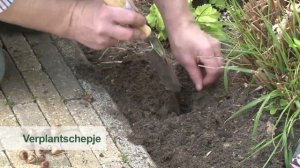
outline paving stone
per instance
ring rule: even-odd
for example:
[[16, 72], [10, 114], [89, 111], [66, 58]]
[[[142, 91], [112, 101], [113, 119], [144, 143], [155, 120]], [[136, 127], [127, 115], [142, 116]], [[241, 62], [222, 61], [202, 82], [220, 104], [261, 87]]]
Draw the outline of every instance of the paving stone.
[[55, 36], [51, 38], [54, 40], [54, 41], [61, 54], [62, 54], [64, 58], [67, 62], [71, 69], [72, 69], [73, 73], [76, 73], [75, 68], [76, 64], [80, 63], [86, 66], [92, 66], [91, 62], [89, 62], [82, 50], [81, 50], [76, 42], [66, 39], [60, 38]]
[[84, 100], [71, 100], [66, 103], [66, 105], [73, 117], [77, 124], [81, 126], [103, 126], [102, 122], [98, 115], [97, 115], [95, 111], [92, 107], [90, 103]]
[[0, 167], [3, 168], [11, 168], [11, 167], [10, 163], [3, 151], [0, 151]]
[[124, 165], [120, 162], [112, 162], [108, 163], [102, 164], [102, 167], [105, 168], [125, 168], [125, 166], [122, 166]]
[[38, 106], [36, 103], [29, 103], [27, 104], [23, 104], [17, 105], [13, 107], [13, 110], [17, 117], [19, 122], [22, 126], [49, 126]]
[[132, 132], [131, 128], [127, 120], [124, 115], [119, 112], [116, 106], [112, 100], [109, 95], [103, 87], [98, 85], [94, 85], [81, 80], [80, 82], [87, 94], [91, 94], [95, 100], [92, 104], [94, 108], [99, 115], [110, 134], [116, 143], [117, 147], [123, 154], [127, 154], [130, 161], [128, 164], [134, 168], [156, 168], [156, 165], [149, 155], [144, 147], [140, 145], [136, 145], [131, 142], [127, 139], [128, 135]]
[[[103, 126], [102, 122], [98, 115], [97, 115], [95, 111], [89, 103], [83, 100], [72, 100], [67, 102], [67, 106], [70, 112], [74, 118], [77, 124], [83, 126], [90, 126], [88, 125], [97, 126]], [[123, 163], [122, 165], [120, 156], [121, 154], [116, 147], [108, 133], [106, 139], [107, 143], [107, 150], [105, 151], [97, 151], [95, 150], [93, 151], [96, 155], [102, 166], [103, 165], [109, 164], [112, 162], [116, 162], [120, 165], [124, 167], [127, 165]]]
[[[18, 126], [17, 120], [15, 118], [12, 111], [11, 110], [8, 105], [7, 106], [6, 100], [1, 91], [0, 94], [0, 118], [2, 118], [2, 114], [5, 118], [6, 119], [0, 122], [0, 126]], [[31, 165], [27, 164], [23, 161], [19, 159], [17, 151], [6, 151], [8, 157], [12, 163], [14, 167], [19, 168], [39, 168], [39, 166], [37, 165]], [[1, 165], [0, 167], [2, 167]]]
[[[50, 80], [44, 72], [28, 71], [23, 73], [26, 80], [29, 85], [30, 89], [35, 97], [40, 107], [50, 124], [51, 125], [76, 126], [76, 124], [73, 119], [71, 115], [67, 109], [58, 93], [55, 89]], [[84, 154], [79, 151], [68, 151], [67, 154], [72, 166], [77, 167], [83, 167], [82, 162], [78, 162], [77, 156], [81, 156], [86, 162], [94, 163], [98, 161], [94, 154], [90, 151], [86, 151]]]
[[98, 160], [97, 159], [94, 154], [90, 151], [72, 151], [70, 152], [68, 151], [67, 155], [69, 159], [72, 164], [73, 167], [79, 167], [92, 168], [96, 168], [101, 167]]
[[[13, 109], [13, 110], [17, 116], [18, 120], [22, 126], [49, 126], [42, 113], [39, 109], [36, 103], [28, 103], [30, 104], [18, 105], [14, 106]], [[47, 157], [49, 161], [52, 166], [71, 166], [71, 165], [66, 155], [59, 155], [57, 158], [55, 155], [55, 157], [48, 155], [47, 156]]]
[[27, 87], [23, 79], [17, 69], [15, 65], [12, 61], [10, 57], [7, 54], [5, 58], [6, 60], [6, 72], [4, 77], [1, 83], [1, 87], [9, 102], [15, 104], [22, 104], [30, 102], [34, 101], [33, 100], [32, 96]]
[[36, 58], [33, 52], [22, 33], [18, 32], [14, 32], [6, 31], [5, 32], [1, 31], [1, 34], [2, 40], [8, 51], [13, 58], [17, 66], [20, 71], [38, 70], [42, 69], [40, 64]]
[[70, 99], [79, 98], [83, 95], [83, 91], [78, 82], [69, 68], [64, 61], [62, 56], [48, 35], [44, 34], [36, 34], [32, 35], [27, 35], [28, 42], [32, 45], [32, 47], [43, 67], [46, 71], [49, 76], [59, 92], [64, 99]]
[[72, 117], [64, 104], [62, 99], [56, 90], [51, 81], [45, 73], [41, 71], [28, 71], [23, 73], [23, 75], [28, 84], [31, 91], [36, 99], [36, 100], [38, 104], [48, 121], [49, 121], [50, 125], [58, 125], [72, 126], [76, 125]]
[[95, 100], [92, 104], [94, 108], [100, 117], [106, 127], [112, 136], [113, 137], [119, 136], [124, 137], [132, 133], [131, 127], [130, 126], [127, 120], [123, 114], [119, 112], [117, 107], [112, 100], [109, 95], [103, 87], [99, 85], [98, 86], [89, 84], [89, 83], [82, 81], [80, 81], [87, 94], [92, 96]]
[[[121, 164], [122, 160], [121, 157], [121, 153], [116, 146], [113, 141], [108, 135], [107, 138], [107, 150], [105, 151], [99, 152], [101, 151], [94, 151], [98, 158], [101, 164], [104, 165], [110, 164], [112, 162], [120, 162]], [[125, 166], [128, 164], [123, 164], [121, 165]]]
[[18, 126], [18, 125], [17, 121], [8, 104], [2, 92], [0, 90], [0, 126]]
[[115, 141], [117, 146], [123, 154], [128, 154], [129, 165], [130, 165], [135, 168], [155, 168], [157, 167], [151, 158], [151, 157], [144, 148], [144, 147], [140, 145], [136, 145], [128, 140], [127, 138], [123, 138], [119, 137], [120, 138], [116, 138]]

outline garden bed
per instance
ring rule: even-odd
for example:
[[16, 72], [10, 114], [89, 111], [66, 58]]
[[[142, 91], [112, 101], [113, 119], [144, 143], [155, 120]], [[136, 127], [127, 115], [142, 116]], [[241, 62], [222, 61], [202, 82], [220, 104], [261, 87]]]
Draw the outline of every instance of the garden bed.
[[[156, 73], [150, 66], [147, 59], [149, 45], [143, 42], [134, 42], [136, 43], [123, 44], [116, 47], [101, 51], [95, 51], [83, 48], [85, 53], [93, 63], [92, 67], [80, 66], [77, 67], [79, 75], [90, 81], [104, 86], [115, 102], [120, 111], [124, 113], [131, 125], [134, 132], [131, 136], [131, 141], [143, 145], [160, 168], [175, 168], [179, 167], [183, 168], [214, 167], [262, 167], [270, 155], [272, 149], [267, 150], [243, 162], [242, 162], [248, 155], [253, 145], [260, 141], [251, 141], [251, 135], [254, 113], [248, 113], [241, 117], [225, 122], [233, 113], [248, 102], [261, 95], [263, 90], [255, 91], [255, 88], [250, 88], [245, 77], [239, 74], [230, 74], [230, 93], [226, 94], [224, 90], [222, 78], [215, 85], [200, 92], [196, 91], [191, 81], [188, 77], [184, 69], [179, 65], [175, 65], [177, 74], [183, 87], [181, 92], [176, 95], [180, 103], [180, 111], [174, 109], [173, 98], [173, 94], [165, 90]], [[268, 117], [263, 117], [258, 131], [258, 140], [270, 136], [270, 132], [268, 132]], [[282, 154], [278, 153], [270, 162], [268, 167], [277, 168], [284, 167]], [[147, 14], [148, 5], [147, 1], [142, 1], [138, 6]]]
[[[261, 167], [269, 157], [270, 151], [266, 151], [255, 157], [245, 161], [239, 165], [238, 163], [245, 159], [250, 151], [250, 147], [255, 144], [251, 140], [251, 132], [253, 120], [253, 114], [250, 113], [236, 119], [225, 122], [235, 111], [257, 96], [261, 95], [261, 91], [252, 92], [255, 88], [245, 87], [246, 80], [240, 74], [230, 74], [231, 84], [230, 93], [226, 96], [221, 78], [216, 85], [199, 92], [195, 90], [193, 85], [186, 73], [180, 65], [175, 66], [180, 81], [183, 86], [181, 92], [176, 95], [180, 102], [180, 114], [173, 109], [172, 98], [173, 94], [165, 90], [156, 73], [150, 66], [147, 60], [147, 52], [144, 48], [149, 48], [148, 44], [142, 42], [125, 44], [103, 51], [95, 51], [84, 48], [85, 53], [89, 58], [93, 58], [93, 67], [77, 66], [77, 73], [84, 78], [96, 84], [100, 84], [104, 86], [115, 102], [120, 111], [124, 113], [131, 125], [134, 132], [131, 137], [131, 141], [144, 146], [160, 168], [173, 168], [177, 167], [186, 168], [211, 167]], [[278, 157], [274, 157], [270, 163], [270, 167], [275, 168], [284, 167], [280, 153]], [[269, 136], [267, 132], [267, 117], [262, 120], [259, 132], [259, 137]]]

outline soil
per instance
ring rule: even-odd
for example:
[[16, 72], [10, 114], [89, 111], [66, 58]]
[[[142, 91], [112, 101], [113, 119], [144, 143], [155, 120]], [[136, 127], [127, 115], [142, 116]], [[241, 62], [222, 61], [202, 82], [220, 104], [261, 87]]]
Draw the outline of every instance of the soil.
[[[262, 94], [260, 91], [252, 92], [256, 88], [246, 87], [247, 81], [245, 77], [239, 74], [230, 74], [230, 93], [226, 94], [224, 90], [223, 81], [221, 78], [215, 85], [200, 92], [196, 91], [193, 84], [184, 69], [175, 62], [174, 67], [182, 85], [182, 90], [174, 96], [174, 93], [167, 91], [161, 83], [156, 71], [153, 70], [148, 61], [147, 56], [149, 45], [143, 42], [136, 42], [124, 44], [102, 51], [94, 51], [83, 47], [84, 52], [93, 63], [94, 66], [90, 67], [82, 65], [77, 66], [77, 74], [93, 83], [103, 85], [111, 96], [121, 112], [126, 116], [130, 123], [134, 132], [130, 138], [134, 143], [143, 145], [160, 168], [184, 168], [243, 167], [258, 168], [263, 166], [271, 151], [271, 149], [265, 151], [249, 159], [245, 160], [251, 150], [249, 148], [257, 142], [251, 140], [251, 132], [254, 113], [247, 113], [247, 114], [224, 123], [230, 116], [243, 105]], [[260, 124], [258, 139], [269, 136], [266, 130], [267, 126], [268, 118], [264, 117]], [[278, 168], [283, 167], [282, 155], [280, 153], [270, 161], [269, 167]], [[180, 105], [179, 110], [174, 108], [174, 97], [179, 100]]]
[[[74, 60], [66, 60], [69, 64], [76, 65], [76, 70], [75, 74], [82, 78], [94, 83], [103, 85], [111, 96], [119, 109], [126, 116], [130, 123], [134, 132], [130, 137], [132, 141], [145, 147], [159, 168], [221, 168], [241, 167], [258, 168], [262, 167], [269, 156], [272, 149], [267, 150], [246, 160], [251, 148], [257, 141], [251, 140], [251, 132], [253, 121], [254, 111], [232, 120], [225, 122], [234, 112], [247, 103], [260, 95], [261, 91], [253, 92], [254, 88], [246, 87], [247, 81], [245, 77], [239, 74], [230, 74], [230, 92], [226, 95], [223, 85], [223, 81], [221, 78], [215, 85], [200, 92], [196, 91], [193, 84], [185, 71], [181, 66], [174, 62], [174, 67], [182, 85], [182, 90], [174, 96], [172, 92], [166, 90], [160, 82], [157, 74], [149, 64], [147, 57], [150, 48], [149, 44], [142, 42], [136, 42], [122, 44], [117, 47], [110, 48], [102, 51], [95, 51], [82, 47], [85, 53], [94, 66], [88, 66]], [[272, 168], [284, 168], [282, 154], [278, 153], [270, 162], [268, 166]], [[268, 118], [264, 117], [260, 124], [258, 140], [268, 136], [267, 127]], [[148, 8], [149, 3], [142, 0], [138, 6], [144, 11]], [[179, 109], [174, 108], [174, 97], [179, 100]], [[168, 55], [172, 57], [169, 50]]]
[[[166, 90], [161, 83], [156, 71], [150, 66], [147, 57], [150, 48], [149, 44], [142, 42], [135, 42], [133, 43], [127, 43], [101, 51], [95, 51], [82, 47], [86, 55], [93, 64], [91, 67], [78, 63], [76, 74], [89, 81], [94, 83], [103, 85], [111, 96], [121, 112], [126, 116], [130, 123], [134, 132], [131, 136], [131, 141], [143, 145], [160, 168], [194, 168], [241, 167], [258, 168], [263, 167], [271, 152], [272, 148], [268, 149], [253, 157], [246, 159], [253, 145], [259, 142], [251, 140], [251, 132], [255, 110], [233, 120], [224, 123], [233, 113], [248, 102], [261, 95], [261, 91], [253, 92], [254, 88], [246, 87], [247, 81], [245, 77], [239, 74], [230, 74], [230, 92], [226, 95], [223, 85], [223, 81], [221, 78], [215, 85], [200, 92], [196, 91], [193, 84], [184, 69], [174, 61], [174, 67], [182, 85], [182, 89], [180, 93], [175, 94]], [[267, 132], [267, 127], [268, 117], [264, 117], [261, 121], [257, 140], [270, 136]], [[282, 154], [278, 153], [269, 163], [268, 167], [277, 168], [283, 167], [283, 161]], [[139, 7], [146, 13], [149, 5], [148, 1], [140, 1]], [[174, 104], [177, 98], [179, 102], [179, 109]], [[172, 58], [169, 50], [168, 55]]]

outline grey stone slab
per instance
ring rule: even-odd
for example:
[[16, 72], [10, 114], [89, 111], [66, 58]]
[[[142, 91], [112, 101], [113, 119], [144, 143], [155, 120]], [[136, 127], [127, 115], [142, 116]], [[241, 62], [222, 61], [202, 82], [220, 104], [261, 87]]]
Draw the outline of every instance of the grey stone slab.
[[[14, 116], [13, 113], [7, 104], [5, 98], [2, 94], [0, 91], [0, 118], [4, 120], [0, 120], [0, 126], [18, 126], [18, 125], [17, 121]], [[11, 161], [14, 167], [19, 168], [38, 168], [41, 166], [37, 165], [33, 165], [27, 164], [18, 157], [18, 151], [6, 151], [7, 155]], [[48, 159], [51, 163], [57, 166], [65, 166], [67, 167], [71, 165], [65, 155], [63, 155], [58, 157]], [[20, 123], [24, 123], [27, 125], [31, 125], [38, 124], [33, 122], [32, 123], [26, 119], [22, 117], [20, 117]], [[30, 110], [31, 109], [34, 114], [38, 111], [35, 106], [34, 108], [29, 108], [29, 106], [25, 108], [24, 109], [24, 110], [27, 114], [31, 112]], [[15, 107], [15, 110], [20, 111], [22, 110], [20, 105], [19, 105]]]
[[128, 140], [127, 138], [117, 137], [119, 138], [115, 138], [115, 141], [117, 146], [120, 150], [123, 153], [128, 155], [129, 165], [130, 165], [135, 168], [154, 168], [158, 167], [156, 165], [151, 158], [151, 156], [149, 155], [144, 147], [140, 145], [136, 145]]
[[8, 104], [8, 103], [5, 98], [0, 89], [0, 126], [18, 126], [17, 120], [16, 119]]
[[51, 81], [47, 75], [44, 72], [40, 71], [28, 71], [23, 73], [23, 75], [25, 79], [39, 106], [50, 124], [51, 125], [56, 125], [73, 126], [76, 124], [75, 123], [72, 117], [64, 104], [62, 99], [53, 85]]
[[71, 162], [73, 167], [77, 167], [94, 168], [99, 168], [101, 167], [99, 162], [95, 155], [91, 152], [93, 151], [68, 151], [67, 155], [70, 161]]
[[13, 166], [13, 167], [18, 168], [40, 168], [40, 166], [38, 165], [28, 164], [23, 160], [21, 160], [18, 156], [18, 152], [14, 151], [7, 151], [7, 153], [6, 151], [7, 155], [9, 158]]
[[82, 64], [86, 66], [92, 66], [91, 62], [89, 62], [85, 55], [76, 42], [70, 40], [57, 37], [53, 37], [54, 40], [56, 45], [60, 52], [63, 56], [74, 73], [76, 73], [75, 68], [76, 65], [78, 65], [78, 63]]
[[[23, 73], [24, 77], [28, 84], [32, 92], [35, 97], [37, 102], [43, 113], [46, 117], [50, 124], [51, 125], [74, 126], [76, 125], [71, 115], [67, 109], [62, 99], [51, 82], [51, 81], [45, 73], [40, 71], [28, 71]], [[82, 165], [87, 162], [95, 164], [98, 161], [94, 154], [90, 151], [86, 151], [84, 154], [79, 151], [68, 151], [67, 154], [72, 166], [77, 167], [86, 167]], [[86, 161], [83, 163], [78, 161], [78, 155]], [[57, 164], [58, 167], [61, 164]]]
[[131, 127], [130, 126], [127, 120], [123, 114], [119, 112], [117, 107], [109, 95], [103, 87], [101, 86], [92, 85], [84, 81], [80, 81], [87, 94], [92, 95], [95, 100], [92, 104], [94, 108], [100, 117], [106, 127], [112, 136], [113, 137], [119, 136], [124, 137], [132, 133]]
[[2, 40], [8, 51], [13, 58], [17, 66], [20, 71], [38, 70], [42, 69], [40, 64], [36, 58], [30, 46], [27, 42], [24, 36], [19, 32], [12, 32], [6, 31], [8, 32], [2, 32], [2, 30], [0, 35], [2, 39]]
[[[103, 126], [102, 122], [98, 115], [97, 115], [95, 111], [89, 103], [83, 100], [71, 100], [66, 103], [68, 108], [75, 120], [78, 125], [85, 126]], [[108, 133], [107, 134], [106, 140], [107, 142], [107, 147], [106, 151], [98, 151], [94, 150], [93, 152], [97, 157], [101, 165], [105, 165], [103, 166], [108, 165], [113, 162], [117, 162], [120, 165], [126, 166], [126, 164], [119, 163], [121, 162], [120, 156], [121, 154], [116, 147]], [[113, 164], [116, 165], [116, 163]]]
[[102, 167], [105, 168], [125, 168], [125, 167], [122, 162], [110, 162], [108, 163], [102, 164]]
[[13, 104], [21, 104], [31, 102], [33, 101], [33, 98], [26, 85], [23, 79], [12, 60], [11, 59], [7, 54], [5, 58], [6, 60], [6, 71], [5, 76], [0, 84], [1, 84], [1, 87], [9, 102]]
[[13, 110], [19, 122], [22, 126], [49, 126], [38, 106], [36, 103], [30, 103], [26, 104], [23, 104], [17, 105], [13, 107]]
[[128, 163], [131, 167], [136, 168], [156, 168], [156, 165], [149, 155], [144, 147], [140, 145], [136, 145], [127, 139], [128, 135], [132, 132], [131, 128], [127, 120], [124, 115], [120, 112], [115, 104], [109, 95], [103, 87], [98, 85], [98, 86], [93, 85], [84, 81], [80, 81], [87, 94], [91, 94], [95, 100], [92, 104], [94, 108], [99, 115], [102, 120], [104, 125], [105, 125], [121, 153], [128, 155], [129, 163]]
[[59, 92], [64, 99], [70, 99], [79, 98], [83, 95], [83, 91], [79, 84], [77, 80], [74, 76], [70, 69], [66, 64], [62, 56], [48, 35], [42, 34], [36, 34], [32, 35], [27, 35], [27, 38], [43, 67], [53, 82]]
[[[107, 150], [105, 151], [94, 151], [96, 155], [97, 156], [99, 161], [100, 161], [101, 165], [105, 165], [109, 164], [113, 162], [116, 162], [121, 163], [122, 161], [121, 157], [121, 153], [118, 149], [109, 135], [108, 135], [106, 139], [107, 143]], [[123, 167], [124, 166], [128, 165], [124, 163], [124, 164], [122, 163]]]
[[[23, 126], [49, 126], [42, 113], [38, 107], [36, 103], [30, 103], [26, 104], [23, 104], [17, 105], [13, 107], [13, 110], [17, 116], [19, 123]], [[71, 166], [71, 165], [66, 155], [61, 155], [53, 157], [54, 156], [48, 155], [47, 154], [47, 158], [51, 165], [51, 167], [60, 166], [67, 166], [67, 167]], [[17, 159], [21, 160], [19, 158], [15, 158], [13, 159]], [[26, 164], [21, 162], [23, 165]]]
[[11, 167], [10, 163], [8, 159], [3, 151], [0, 151], [0, 167], [3, 168], [11, 168]]
[[84, 100], [71, 100], [67, 102], [66, 105], [73, 117], [75, 121], [78, 125], [85, 126], [103, 126], [102, 122], [98, 115], [97, 115], [95, 111], [92, 107], [90, 103]]

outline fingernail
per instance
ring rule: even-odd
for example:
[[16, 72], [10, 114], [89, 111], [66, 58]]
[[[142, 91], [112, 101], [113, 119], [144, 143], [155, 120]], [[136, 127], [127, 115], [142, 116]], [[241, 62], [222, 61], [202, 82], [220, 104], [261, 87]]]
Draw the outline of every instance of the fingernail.
[[201, 91], [203, 88], [204, 87], [200, 84], [197, 84], [196, 87], [197, 91]]

